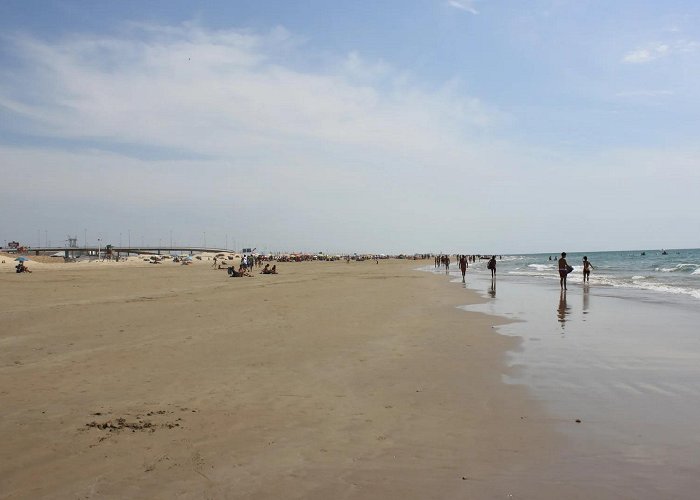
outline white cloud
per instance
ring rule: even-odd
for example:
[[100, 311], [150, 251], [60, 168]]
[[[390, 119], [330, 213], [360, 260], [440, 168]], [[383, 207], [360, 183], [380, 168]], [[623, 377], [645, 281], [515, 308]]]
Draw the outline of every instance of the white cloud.
[[680, 40], [675, 43], [674, 50], [680, 53], [693, 53], [700, 49], [700, 43], [695, 41]]
[[640, 49], [633, 51], [626, 54], [623, 59], [624, 62], [633, 63], [642, 63], [650, 61], [653, 59], [652, 55], [650, 51], [646, 49]]
[[659, 43], [646, 48], [637, 49], [626, 54], [623, 58], [623, 62], [634, 64], [640, 64], [652, 61], [668, 55], [669, 51], [669, 46], [665, 44]]
[[381, 62], [367, 62], [354, 52], [333, 67], [301, 71], [285, 64], [278, 33], [264, 36], [235, 32], [210, 32], [191, 26], [177, 28], [148, 27], [126, 39], [87, 36], [48, 42], [23, 38], [14, 40], [18, 54], [27, 66], [19, 87], [0, 89], [0, 103], [34, 123], [34, 133], [76, 139], [87, 137], [187, 150], [199, 154], [227, 156], [279, 144], [322, 141], [327, 145], [372, 147], [383, 150], [420, 150], [423, 144], [441, 144], [452, 139], [467, 140], [470, 132], [498, 121], [499, 114], [472, 98], [466, 97], [453, 85], [428, 90], [406, 82], [405, 77]]
[[341, 68], [346, 76], [354, 80], [363, 81], [372, 83], [392, 75], [392, 70], [390, 66], [382, 61], [370, 62], [366, 60], [357, 52], [353, 51], [342, 61]]
[[635, 64], [641, 64], [646, 63], [672, 55], [687, 54], [695, 53], [700, 47], [700, 43], [694, 41], [682, 40], [676, 40], [672, 42], [656, 42], [631, 51], [624, 55], [622, 61], [626, 63]]
[[459, 9], [470, 13], [475, 15], [479, 14], [474, 5], [476, 0], [448, 0], [447, 4], [451, 7]]

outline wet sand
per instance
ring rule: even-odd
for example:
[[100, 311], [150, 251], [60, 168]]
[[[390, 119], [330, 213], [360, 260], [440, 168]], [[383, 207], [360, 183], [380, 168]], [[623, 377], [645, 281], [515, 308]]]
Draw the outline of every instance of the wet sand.
[[32, 275], [18, 275], [5, 268], [0, 275], [0, 396], [4, 413], [0, 425], [0, 498], [512, 498], [589, 497], [539, 473], [564, 449], [566, 439], [553, 430], [553, 421], [523, 387], [503, 384], [506, 351], [518, 347], [518, 340], [493, 333], [494, 317], [459, 310], [456, 306], [480, 299], [441, 277], [415, 271], [419, 264], [409, 261], [292, 263], [278, 265], [281, 275], [231, 279], [206, 265], [41, 265]]
[[[700, 315], [696, 305], [640, 290], [570, 283], [566, 293], [560, 292], [558, 280], [547, 282], [528, 282], [527, 278], [502, 276], [497, 279], [495, 291], [485, 271], [475, 271], [469, 277], [470, 288], [481, 291], [488, 302], [466, 308], [520, 320], [498, 328], [499, 332], [522, 339], [521, 348], [510, 353], [508, 381], [527, 386], [553, 416], [564, 422], [555, 428], [569, 437], [568, 444], [548, 473], [580, 491], [595, 484], [606, 498], [662, 499], [695, 499], [700, 491], [700, 388], [700, 341], [697, 334]], [[568, 425], [572, 418], [582, 420], [578, 426]]]

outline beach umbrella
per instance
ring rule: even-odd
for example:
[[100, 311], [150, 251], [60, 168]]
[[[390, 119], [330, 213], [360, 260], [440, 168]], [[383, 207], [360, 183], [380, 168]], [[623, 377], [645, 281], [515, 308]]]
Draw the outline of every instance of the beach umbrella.
[[26, 257], [23, 256], [16, 258], [15, 261], [24, 262], [30, 260]]

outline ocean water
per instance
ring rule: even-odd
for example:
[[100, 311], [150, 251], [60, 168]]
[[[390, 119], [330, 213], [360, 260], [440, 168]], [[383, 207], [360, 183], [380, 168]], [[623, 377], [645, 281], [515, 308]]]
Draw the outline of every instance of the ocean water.
[[[503, 381], [528, 386], [534, 398], [542, 402], [552, 415], [552, 428], [566, 435], [569, 442], [551, 473], [553, 480], [575, 484], [585, 491], [593, 483], [608, 492], [600, 498], [697, 498], [700, 483], [700, 379], [700, 249], [670, 250], [664, 256], [660, 250], [595, 252], [585, 254], [594, 267], [588, 284], [582, 284], [582, 253], [567, 252], [567, 261], [575, 268], [568, 278], [568, 292], [560, 291], [556, 254], [549, 254], [505, 255], [497, 262], [497, 278], [492, 281], [485, 260], [470, 265], [464, 287], [481, 293], [485, 302], [463, 308], [493, 315], [495, 332], [521, 339], [519, 347], [508, 354], [508, 369]], [[449, 280], [461, 284], [461, 276], [456, 265], [451, 265]], [[423, 269], [444, 275], [445, 270]], [[515, 321], [502, 324], [499, 317]]]
[[[590, 276], [590, 283], [599, 287], [622, 288], [652, 292], [657, 300], [677, 300], [684, 297], [700, 300], [700, 249], [667, 249], [665, 255], [659, 250], [615, 251], [583, 253], [567, 253], [567, 262], [575, 268], [566, 281], [570, 283], [582, 283], [582, 259], [585, 254], [594, 267]], [[525, 254], [523, 255], [503, 255], [497, 266], [497, 274], [536, 280], [559, 280], [557, 269], [557, 260], [560, 254]], [[485, 260], [475, 267], [485, 267]]]

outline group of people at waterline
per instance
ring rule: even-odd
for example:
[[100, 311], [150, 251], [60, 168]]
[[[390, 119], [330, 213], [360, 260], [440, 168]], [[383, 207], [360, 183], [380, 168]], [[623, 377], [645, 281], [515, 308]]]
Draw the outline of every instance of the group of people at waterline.
[[[560, 288], [563, 290], [567, 290], [567, 276], [575, 269], [570, 265], [569, 265], [566, 259], [566, 252], [562, 252], [561, 256], [558, 260], [558, 270], [560, 277]], [[589, 283], [590, 273], [593, 268], [592, 264], [588, 260], [587, 256], [584, 256], [582, 261], [583, 271], [583, 283], [584, 285]]]
[[[482, 260], [488, 258], [488, 257], [473, 255], [458, 255], [459, 266], [462, 276], [462, 282], [465, 283], [466, 272], [470, 262], [474, 263], [478, 259]], [[434, 258], [434, 264], [436, 269], [444, 267], [446, 274], [448, 274], [451, 260], [449, 255], [436, 255]], [[490, 271], [491, 269], [492, 278], [495, 278], [496, 268], [496, 256], [494, 255], [489, 260], [487, 267]], [[498, 257], [502, 259], [502, 256]]]
[[[566, 260], [566, 252], [562, 252], [561, 256], [558, 260], [558, 270], [560, 278], [560, 286], [562, 290], [567, 290], [567, 277], [574, 269]], [[462, 276], [462, 282], [465, 283], [466, 271], [469, 266], [469, 262], [476, 262], [476, 258], [484, 259], [484, 257], [473, 255], [458, 255], [459, 262], [459, 266]], [[446, 273], [449, 273], [450, 259], [449, 255], [437, 255], [435, 258], [435, 269], [445, 267]], [[585, 255], [582, 260], [583, 274], [583, 283], [588, 285], [591, 271], [594, 268]], [[496, 257], [494, 254], [488, 261], [487, 265], [487, 269], [491, 271], [491, 278], [495, 280], [497, 264]], [[499, 255], [499, 260], [503, 257]]]

